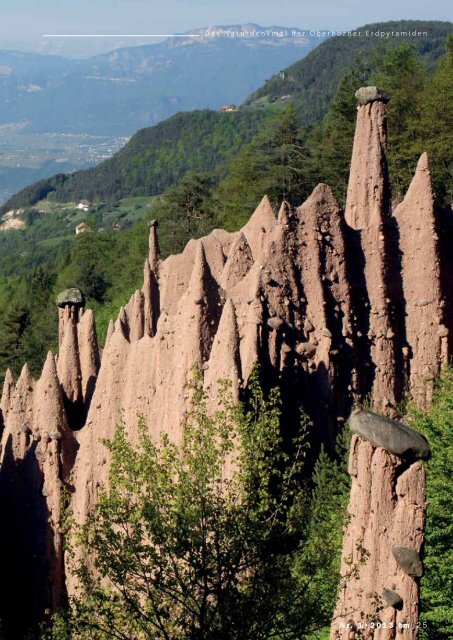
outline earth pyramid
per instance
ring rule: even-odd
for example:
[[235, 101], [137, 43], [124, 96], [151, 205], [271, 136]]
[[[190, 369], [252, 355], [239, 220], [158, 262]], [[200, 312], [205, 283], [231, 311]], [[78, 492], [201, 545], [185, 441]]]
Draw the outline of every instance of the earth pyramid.
[[[381, 90], [359, 90], [357, 122], [346, 207], [344, 215], [329, 186], [321, 183], [298, 209], [284, 202], [276, 216], [266, 195], [246, 225], [235, 234], [217, 229], [202, 239], [191, 240], [181, 254], [160, 258], [156, 223], [150, 225], [149, 254], [144, 263], [144, 283], [110, 324], [102, 355], [97, 340], [93, 313], [84, 309], [83, 294], [72, 289], [59, 296], [59, 356], [49, 353], [40, 380], [34, 381], [26, 364], [17, 382], [7, 372], [1, 402], [0, 510], [8, 516], [8, 525], [0, 530], [0, 547], [8, 576], [0, 602], [5, 628], [17, 637], [47, 609], [54, 609], [76, 585], [67, 565], [63, 548], [62, 503], [68, 494], [75, 519], [81, 523], [95, 504], [100, 487], [108, 480], [109, 456], [100, 439], [111, 438], [120, 419], [133, 443], [137, 439], [137, 416], [143, 416], [152, 435], [165, 431], [177, 442], [190, 397], [189, 386], [194, 364], [199, 365], [212, 408], [218, 405], [218, 379], [230, 378], [234, 395], [239, 399], [257, 362], [269, 380], [281, 385], [286, 415], [304, 405], [324, 442], [331, 443], [355, 407], [370, 397], [375, 414], [354, 414], [350, 467], [352, 486], [342, 565], [342, 582], [331, 638], [359, 637], [359, 622], [374, 619], [377, 606], [386, 622], [417, 619], [419, 559], [425, 512], [425, 481], [419, 445], [414, 454], [411, 437], [399, 423], [382, 424], [383, 416], [392, 416], [407, 386], [421, 407], [429, 405], [434, 379], [451, 354], [451, 325], [445, 293], [447, 254], [436, 232], [439, 225], [426, 153], [421, 157], [405, 199], [392, 211], [386, 156], [386, 95]], [[397, 636], [395, 627], [376, 631], [374, 639], [416, 638], [416, 629], [412, 626]], [[351, 564], [358, 567], [353, 577], [349, 575]]]

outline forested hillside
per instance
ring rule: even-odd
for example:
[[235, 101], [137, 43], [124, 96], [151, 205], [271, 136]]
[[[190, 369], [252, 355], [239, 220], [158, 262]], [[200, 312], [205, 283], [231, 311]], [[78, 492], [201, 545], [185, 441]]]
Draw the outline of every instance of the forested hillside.
[[[421, 58], [425, 67], [430, 71], [434, 70], [438, 57], [443, 54], [445, 39], [452, 28], [451, 22], [422, 21], [404, 20], [369, 24], [354, 30], [357, 35], [352, 37], [344, 36], [335, 36], [322, 43], [302, 60], [291, 66], [282, 73], [277, 74], [249, 97], [246, 104], [273, 102], [284, 96], [290, 96], [297, 103], [302, 116], [312, 121], [323, 116], [346, 69], [354, 62], [364, 81], [388, 46], [398, 46], [404, 43], [412, 45]], [[385, 36], [371, 35], [383, 32]]]
[[54, 199], [62, 202], [83, 198], [107, 200], [112, 201], [126, 196], [159, 194], [175, 183], [188, 171], [212, 171], [222, 162], [254, 137], [263, 124], [267, 114], [255, 111], [233, 112], [219, 112], [204, 110], [177, 114], [152, 128], [143, 129], [136, 133], [125, 147], [112, 157], [93, 168], [70, 174], [60, 174], [50, 179], [40, 181], [16, 194], [0, 210], [3, 213], [11, 209], [35, 204], [52, 192]]

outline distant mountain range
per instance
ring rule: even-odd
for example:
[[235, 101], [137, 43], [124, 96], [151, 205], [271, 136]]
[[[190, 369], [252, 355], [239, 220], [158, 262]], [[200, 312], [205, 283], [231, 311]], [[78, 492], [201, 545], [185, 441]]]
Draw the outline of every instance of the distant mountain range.
[[[217, 110], [225, 104], [239, 104], [268, 78], [303, 57], [323, 39], [296, 28], [268, 27], [249, 24], [211, 27], [195, 30], [181, 38], [171, 38], [156, 44], [123, 48], [104, 54], [77, 60], [51, 55], [13, 51], [0, 51], [0, 204], [15, 192], [39, 179], [51, 176], [58, 170], [69, 171], [92, 165], [105, 156], [104, 141], [99, 138], [109, 138], [109, 146], [114, 150], [124, 144], [124, 136], [128, 137], [141, 128], [152, 126], [178, 112], [205, 109]], [[94, 153], [85, 153], [85, 143], [80, 145], [80, 135], [92, 137], [86, 140]]]
[[24, 123], [26, 132], [84, 133], [115, 136], [130, 135], [140, 128], [152, 125], [180, 111], [205, 108], [218, 109], [224, 104], [239, 104], [272, 75], [303, 57], [320, 42], [321, 38], [295, 28], [269, 27], [250, 24], [203, 28], [190, 32], [186, 38], [171, 38], [158, 44], [125, 48], [82, 60], [66, 59], [62, 57], [0, 50], [0, 124]]
[[[266, 128], [270, 118], [287, 104], [293, 104], [304, 122], [308, 124], [320, 120], [325, 114], [343, 76], [358, 59], [363, 66], [364, 74], [363, 82], [367, 83], [373, 56], [382, 54], [383, 47], [408, 42], [417, 50], [423, 63], [432, 70], [445, 49], [445, 39], [453, 27], [452, 23], [428, 21], [402, 21], [367, 25], [359, 29], [364, 33], [371, 30], [427, 32], [424, 36], [397, 36], [386, 38], [384, 45], [379, 38], [362, 37], [346, 38], [341, 36], [329, 38], [297, 63], [281, 71], [256, 91], [233, 113], [198, 110], [177, 114], [159, 124], [138, 131], [124, 147], [111, 158], [92, 168], [36, 182], [9, 199], [0, 209], [0, 216], [9, 210], [34, 205], [52, 191], [54, 200], [64, 202], [81, 198], [111, 200], [132, 196], [156, 195], [162, 193], [190, 171], [222, 173], [225, 161], [236, 153], [260, 131]], [[139, 66], [138, 59], [131, 57], [131, 51], [118, 52], [118, 58], [110, 63], [111, 72], [121, 74], [126, 66], [131, 72]], [[184, 51], [188, 56], [195, 44], [186, 46], [173, 43], [174, 49]], [[99, 56], [99, 74], [107, 61], [108, 56]], [[224, 47], [223, 41], [219, 40], [219, 46]]]

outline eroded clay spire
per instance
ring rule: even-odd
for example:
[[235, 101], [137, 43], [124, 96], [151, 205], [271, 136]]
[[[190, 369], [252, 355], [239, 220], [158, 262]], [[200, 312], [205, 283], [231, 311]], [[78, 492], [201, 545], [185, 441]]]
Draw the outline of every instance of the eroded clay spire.
[[34, 392], [33, 411], [34, 425], [41, 435], [45, 433], [49, 435], [54, 432], [62, 433], [67, 426], [67, 419], [64, 407], [63, 394], [55, 363], [55, 359], [51, 351], [49, 351], [43, 368], [41, 376], [36, 383]]
[[24, 367], [18, 381], [11, 408], [8, 413], [0, 477], [0, 489], [1, 507], [8, 515], [8, 527], [0, 535], [4, 566], [8, 576], [8, 589], [2, 592], [2, 603], [3, 615], [6, 611], [11, 637], [24, 637], [24, 628], [41, 623], [45, 609], [55, 610], [60, 605], [63, 591], [63, 543], [61, 527], [62, 489], [62, 470], [61, 459], [62, 431], [66, 424], [61, 387], [58, 379], [53, 355], [49, 353], [40, 379], [35, 383], [32, 378], [28, 366]]
[[207, 262], [203, 243], [199, 241], [196, 248], [194, 262], [188, 287], [188, 291], [192, 300], [196, 304], [201, 304], [202, 301], [206, 302], [206, 297], [208, 280], [210, 273], [209, 267]]
[[219, 303], [218, 286], [213, 277], [207, 261], [202, 241], [197, 241], [193, 267], [187, 291], [180, 301], [181, 326], [185, 326], [184, 339], [181, 334], [182, 342], [181, 349], [189, 369], [196, 363], [202, 365], [208, 358], [218, 323], [221, 311]]
[[109, 322], [106, 335], [105, 345], [107, 345], [113, 334], [115, 330], [114, 320], [110, 319]]
[[157, 229], [158, 223], [156, 220], [152, 220], [149, 224], [149, 230], [150, 228], [149, 237], [149, 262], [151, 270], [155, 273], [157, 277], [160, 258], [159, 241], [158, 243]]
[[129, 320], [125, 307], [121, 306], [118, 316], [115, 322], [115, 333], [120, 332], [125, 339], [129, 340], [129, 331], [130, 333]]
[[[64, 576], [63, 563], [63, 538], [61, 527], [63, 496], [63, 481], [68, 479], [77, 449], [73, 433], [68, 428], [67, 418], [64, 405], [64, 397], [58, 377], [53, 354], [49, 350], [40, 378], [35, 385], [33, 414], [35, 427], [39, 433], [38, 445], [34, 453], [42, 475], [42, 491], [47, 507], [45, 518], [41, 525], [43, 531], [46, 531], [47, 541], [43, 562], [49, 567], [45, 579], [49, 601], [49, 606], [53, 609], [58, 607], [61, 603]], [[44, 588], [40, 583], [39, 588]]]
[[78, 340], [80, 367], [82, 379], [82, 394], [86, 406], [89, 406], [93, 393], [100, 365], [100, 356], [95, 324], [94, 315], [91, 309], [87, 309], [84, 313], [78, 325]]
[[[350, 417], [350, 426], [354, 434], [352, 438], [348, 470], [352, 480], [347, 521], [344, 534], [339, 593], [331, 627], [331, 640], [346, 640], [363, 637], [378, 637], [384, 640], [412, 640], [416, 638], [419, 609], [419, 579], [424, 571], [420, 557], [425, 520], [425, 471], [420, 459], [429, 456], [429, 447], [422, 436], [405, 425], [370, 412], [358, 411]], [[379, 620], [378, 635], [362, 634], [362, 630], [372, 629], [371, 623]]]
[[448, 331], [443, 322], [443, 310], [439, 253], [433, 190], [427, 154], [423, 153], [419, 160], [415, 174], [404, 199], [395, 209], [394, 216], [397, 222], [401, 260], [402, 291], [404, 303], [402, 309], [405, 319], [405, 334], [409, 351], [410, 383], [413, 397], [422, 408], [426, 407], [431, 398], [434, 379], [439, 372], [442, 364], [448, 362]]
[[57, 296], [56, 303], [59, 310], [59, 349], [61, 346], [65, 335], [66, 327], [69, 322], [77, 323], [79, 319], [79, 314], [82, 314], [85, 303], [85, 299], [81, 290], [75, 287], [71, 287], [63, 291]]
[[25, 363], [22, 368], [20, 375], [18, 379], [16, 387], [16, 391], [21, 391], [21, 393], [26, 393], [32, 391], [34, 384], [34, 380], [28, 363]]
[[223, 309], [219, 324], [218, 329], [214, 338], [207, 369], [205, 375], [205, 388], [208, 393], [210, 401], [210, 405], [217, 408], [221, 399], [217, 396], [219, 391], [218, 386], [219, 381], [228, 380], [231, 382], [231, 390], [234, 396], [237, 400], [241, 383], [241, 371], [239, 347], [239, 337], [235, 311], [231, 299], [227, 299]]
[[69, 405], [75, 406], [83, 402], [82, 386], [78, 334], [78, 320], [85, 303], [84, 295], [79, 288], [70, 288], [63, 291], [57, 296], [56, 303], [59, 309], [59, 352], [57, 362], [57, 370], [67, 406], [69, 412]]
[[283, 201], [280, 207], [279, 212], [277, 218], [278, 223], [283, 226], [288, 224], [289, 223], [289, 219], [291, 212], [291, 206], [287, 201]]
[[383, 217], [389, 214], [390, 194], [386, 154], [387, 144], [386, 105], [389, 99], [383, 91], [375, 87], [364, 87], [355, 92], [358, 103], [357, 117], [347, 196], [345, 212], [345, 220], [351, 228], [359, 230], [372, 225], [377, 226], [381, 224]]
[[268, 196], [264, 196], [257, 208], [246, 225], [242, 228], [242, 232], [245, 236], [249, 244], [255, 262], [260, 260], [271, 238], [271, 236], [276, 224], [276, 219]]
[[253, 258], [251, 250], [247, 240], [243, 232], [239, 232], [232, 245], [220, 279], [221, 286], [226, 290], [231, 289], [246, 276], [253, 264]]
[[299, 266], [301, 287], [300, 310], [302, 317], [301, 330], [304, 338], [297, 346], [297, 351], [302, 357], [310, 381], [312, 398], [316, 398], [318, 417], [330, 430], [331, 442], [335, 439], [335, 423], [327, 415], [331, 413], [343, 415], [350, 402], [347, 388], [351, 381], [352, 362], [351, 355], [351, 295], [345, 263], [346, 254], [343, 222], [338, 204], [330, 188], [321, 182], [313, 191], [305, 203], [298, 208], [298, 222], [296, 232], [298, 240], [297, 262]]
[[254, 368], [259, 362], [260, 349], [262, 341], [263, 323], [263, 317], [262, 286], [261, 279], [262, 271], [259, 265], [255, 263], [245, 278], [244, 282], [247, 286], [243, 292], [246, 304], [245, 311], [245, 320], [241, 335], [240, 348], [240, 356], [243, 382], [246, 383]]
[[155, 271], [151, 269], [149, 258], [146, 258], [144, 266], [144, 278], [143, 291], [144, 299], [143, 303], [144, 323], [144, 334], [153, 337], [156, 331], [157, 323], [159, 317], [160, 297], [159, 286]]
[[137, 290], [131, 298], [127, 306], [127, 315], [129, 319], [129, 324], [130, 328], [129, 333], [129, 338], [131, 342], [139, 340], [143, 337], [144, 333], [144, 295], [141, 290]]
[[367, 353], [363, 353], [361, 360], [371, 359], [362, 375], [366, 377], [371, 372], [372, 397], [375, 408], [386, 413], [392, 412], [400, 398], [402, 386], [402, 372], [397, 353], [397, 329], [391, 310], [391, 294], [389, 285], [392, 279], [389, 249], [389, 229], [385, 222], [389, 218], [390, 192], [388, 180], [386, 152], [386, 103], [389, 99], [383, 91], [374, 87], [365, 87], [357, 91], [358, 109], [345, 216], [347, 222], [351, 228], [361, 232], [355, 239], [354, 258], [355, 267], [353, 276], [356, 280], [353, 285], [357, 295], [355, 303], [360, 316], [358, 334], [365, 336]]
[[70, 403], [78, 403], [82, 398], [82, 393], [81, 374], [78, 342], [77, 317], [75, 313], [71, 313], [67, 318], [64, 330], [64, 333], [60, 347], [58, 359], [58, 375], [65, 395]]
[[[0, 454], [3, 461], [7, 454], [15, 461], [24, 459], [28, 452], [32, 442], [32, 435], [34, 427], [33, 412], [33, 397], [35, 382], [32, 376], [29, 366], [26, 362], [23, 367], [14, 389], [10, 387], [11, 392], [8, 411], [3, 414], [5, 428], [2, 437], [3, 448]], [[6, 450], [6, 444], [9, 448], [9, 454]]]
[[2, 412], [4, 420], [11, 405], [12, 396], [14, 392], [15, 386], [14, 380], [10, 369], [8, 368], [6, 372], [4, 381], [2, 395], [0, 403], [0, 408]]

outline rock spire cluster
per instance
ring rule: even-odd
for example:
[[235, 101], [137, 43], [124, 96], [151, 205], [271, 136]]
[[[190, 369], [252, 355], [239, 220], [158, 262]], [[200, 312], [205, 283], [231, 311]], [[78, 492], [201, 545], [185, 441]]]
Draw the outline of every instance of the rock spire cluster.
[[[363, 267], [355, 281], [355, 308], [362, 308], [361, 319], [368, 332], [362, 361], [372, 372], [368, 381], [373, 407], [382, 414], [391, 414], [406, 387], [420, 407], [426, 408], [431, 399], [433, 382], [443, 364], [448, 363], [448, 321], [445, 312], [445, 294], [443, 290], [435, 206], [427, 155], [421, 155], [413, 180], [404, 199], [392, 212], [386, 160], [386, 95], [375, 87], [366, 87], [357, 92], [358, 112], [345, 214], [355, 251]], [[331, 640], [377, 639], [382, 640], [412, 640], [418, 637], [419, 597], [419, 582], [423, 569], [419, 554], [423, 543], [426, 505], [424, 468], [420, 460], [429, 457], [429, 446], [422, 436], [402, 424], [372, 412], [356, 411], [350, 416], [349, 425], [354, 434], [351, 443], [349, 469], [352, 481], [347, 523], [344, 532], [339, 595], [331, 629]]]
[[[3, 609], [27, 596], [37, 619], [45, 608], [54, 608], [74, 582], [65, 570], [62, 544], [61, 503], [67, 489], [75, 517], [81, 523], [96, 502], [98, 489], [107, 479], [109, 460], [101, 439], [112, 437], [117, 423], [122, 420], [132, 441], [136, 440], [138, 415], [143, 416], [152, 435], [165, 431], [176, 441], [181, 437], [181, 423], [188, 406], [190, 380], [194, 363], [199, 365], [212, 408], [217, 407], [217, 380], [228, 377], [238, 398], [257, 362], [270, 380], [281, 384], [288, 413], [302, 403], [317, 426], [320, 439], [331, 443], [356, 404], [370, 397], [375, 411], [392, 416], [407, 385], [421, 407], [430, 402], [433, 380], [449, 357], [448, 337], [451, 330], [445, 311], [442, 264], [437, 233], [438, 225], [427, 158], [424, 153], [404, 201], [392, 212], [386, 161], [386, 95], [370, 87], [358, 94], [359, 108], [345, 215], [328, 186], [321, 183], [299, 209], [283, 202], [277, 217], [265, 196], [247, 224], [235, 234], [216, 229], [203, 239], [191, 240], [181, 254], [161, 259], [155, 222], [150, 224], [149, 256], [145, 259], [143, 284], [110, 324], [101, 358], [92, 312], [84, 309], [83, 294], [71, 288], [59, 296], [59, 357], [49, 354], [40, 379], [35, 383], [26, 364], [17, 382], [7, 373], [1, 403], [0, 509], [10, 515], [10, 529], [0, 531], [1, 548], [8, 562], [10, 600], [0, 602]], [[370, 545], [370, 563], [364, 565], [358, 587], [347, 584], [341, 595], [345, 607], [355, 600], [363, 582], [360, 606], [370, 615], [368, 592], [383, 588], [388, 602], [401, 598], [413, 616], [417, 598], [416, 577], [401, 574], [401, 563], [420, 549], [423, 533], [424, 479], [421, 462], [408, 462], [357, 430], [351, 452], [353, 487], [343, 563], [359, 542]], [[389, 565], [376, 588], [374, 572], [381, 571], [384, 546]], [[408, 519], [408, 505], [417, 505]], [[338, 616], [347, 615], [339, 603]], [[24, 575], [27, 580], [27, 595], [23, 591]], [[368, 511], [359, 512], [362, 501]]]
[[8, 370], [6, 374], [0, 408], [2, 429], [0, 459], [0, 510], [6, 517], [0, 532], [0, 540], [3, 551], [3, 575], [8, 577], [1, 589], [1, 618], [8, 637], [25, 637], [28, 629], [42, 620], [44, 610], [55, 610], [61, 603], [65, 590], [62, 523], [65, 489], [70, 487], [70, 477], [78, 448], [76, 430], [83, 424], [88, 411], [100, 364], [98, 345], [92, 311], [83, 312], [83, 294], [77, 289], [68, 289], [57, 298], [59, 317], [59, 354], [57, 358], [49, 351], [39, 380], [34, 380], [26, 363], [16, 383]]

